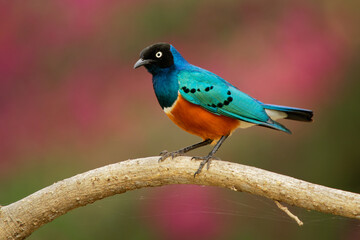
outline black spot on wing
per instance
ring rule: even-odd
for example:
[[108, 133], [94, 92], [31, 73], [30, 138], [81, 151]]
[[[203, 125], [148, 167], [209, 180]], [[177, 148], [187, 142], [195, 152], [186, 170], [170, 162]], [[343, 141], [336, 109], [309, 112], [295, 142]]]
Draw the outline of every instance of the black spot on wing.
[[228, 97], [227, 99], [222, 102], [216, 103], [218, 104], [213, 104], [210, 106], [215, 107], [221, 108], [230, 104], [233, 100], [233, 99], [232, 97]]
[[[227, 99], [222, 102], [206, 104], [209, 107], [217, 108], [221, 108], [228, 105], [233, 101], [233, 97], [229, 96]], [[197, 92], [201, 92], [200, 88], [194, 88], [190, 89], [185, 86], [181, 89], [186, 93], [193, 93], [193, 94]], [[213, 89], [214, 89], [214, 86], [209, 86], [204, 89], [207, 93], [208, 92]], [[228, 92], [227, 90], [227, 95], [231, 95], [230, 89]]]
[[182, 90], [186, 93], [189, 93], [190, 89], [188, 89], [188, 88], [184, 86], [183, 88], [182, 86]]
[[215, 86], [209, 86], [204, 89], [206, 92], [207, 92], [215, 88], [213, 87]]

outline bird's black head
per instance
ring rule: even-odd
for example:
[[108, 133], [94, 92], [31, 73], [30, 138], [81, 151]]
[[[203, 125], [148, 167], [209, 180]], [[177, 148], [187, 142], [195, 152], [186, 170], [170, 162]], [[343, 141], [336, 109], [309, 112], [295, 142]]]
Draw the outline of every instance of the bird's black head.
[[140, 54], [140, 59], [135, 63], [134, 68], [137, 68], [141, 66], [144, 66], [149, 69], [149, 67], [154, 66], [156, 66], [162, 68], [166, 68], [171, 67], [174, 63], [173, 54], [172, 56], [171, 48], [170, 44], [166, 43], [156, 43], [143, 49]]

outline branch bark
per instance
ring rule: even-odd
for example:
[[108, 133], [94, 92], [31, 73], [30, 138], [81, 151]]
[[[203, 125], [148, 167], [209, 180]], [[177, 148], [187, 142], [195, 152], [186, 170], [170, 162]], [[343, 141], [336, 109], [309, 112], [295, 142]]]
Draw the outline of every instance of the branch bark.
[[157, 156], [120, 162], [95, 169], [58, 182], [34, 193], [27, 197], [9, 205], [0, 207], [0, 239], [24, 239], [38, 228], [73, 209], [83, 206], [103, 198], [131, 190], [148, 187], [154, 187], [172, 184], [192, 184], [224, 187], [236, 191], [247, 192], [307, 209], [353, 218], [360, 219], [360, 194], [353, 193], [326, 187], [252, 167], [230, 162], [213, 160], [209, 170], [204, 169], [195, 179], [193, 175], [200, 164], [189, 157], [179, 157], [159, 163]]

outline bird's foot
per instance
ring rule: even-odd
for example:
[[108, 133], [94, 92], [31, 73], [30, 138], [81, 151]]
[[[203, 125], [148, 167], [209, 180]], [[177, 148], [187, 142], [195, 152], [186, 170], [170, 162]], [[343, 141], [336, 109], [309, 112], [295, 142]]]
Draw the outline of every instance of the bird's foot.
[[170, 157], [171, 157], [171, 159], [175, 158], [175, 157], [184, 155], [184, 152], [181, 150], [170, 152], [166, 150], [165, 150], [161, 152], [160, 151], [160, 156], [161, 156], [158, 161], [161, 162], [165, 160]]
[[198, 170], [194, 173], [194, 177], [196, 177], [196, 175], [200, 174], [200, 173], [205, 165], [206, 163], [207, 167], [207, 171], [209, 169], [210, 163], [212, 159], [218, 160], [220, 159], [211, 155], [207, 155], [209, 156], [201, 157], [197, 157], [199, 156], [192, 157], [192, 161], [193, 159], [196, 160], [200, 160], [202, 161], [199, 166]]

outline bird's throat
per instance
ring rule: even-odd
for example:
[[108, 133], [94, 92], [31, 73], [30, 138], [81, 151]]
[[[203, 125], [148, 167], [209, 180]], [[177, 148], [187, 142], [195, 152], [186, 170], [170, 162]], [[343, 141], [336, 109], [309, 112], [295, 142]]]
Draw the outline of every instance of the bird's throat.
[[163, 109], [172, 106], [176, 100], [178, 96], [179, 86], [179, 84], [176, 77], [172, 77], [171, 74], [155, 74], [157, 75], [153, 75], [153, 85], [156, 96], [160, 105]]

